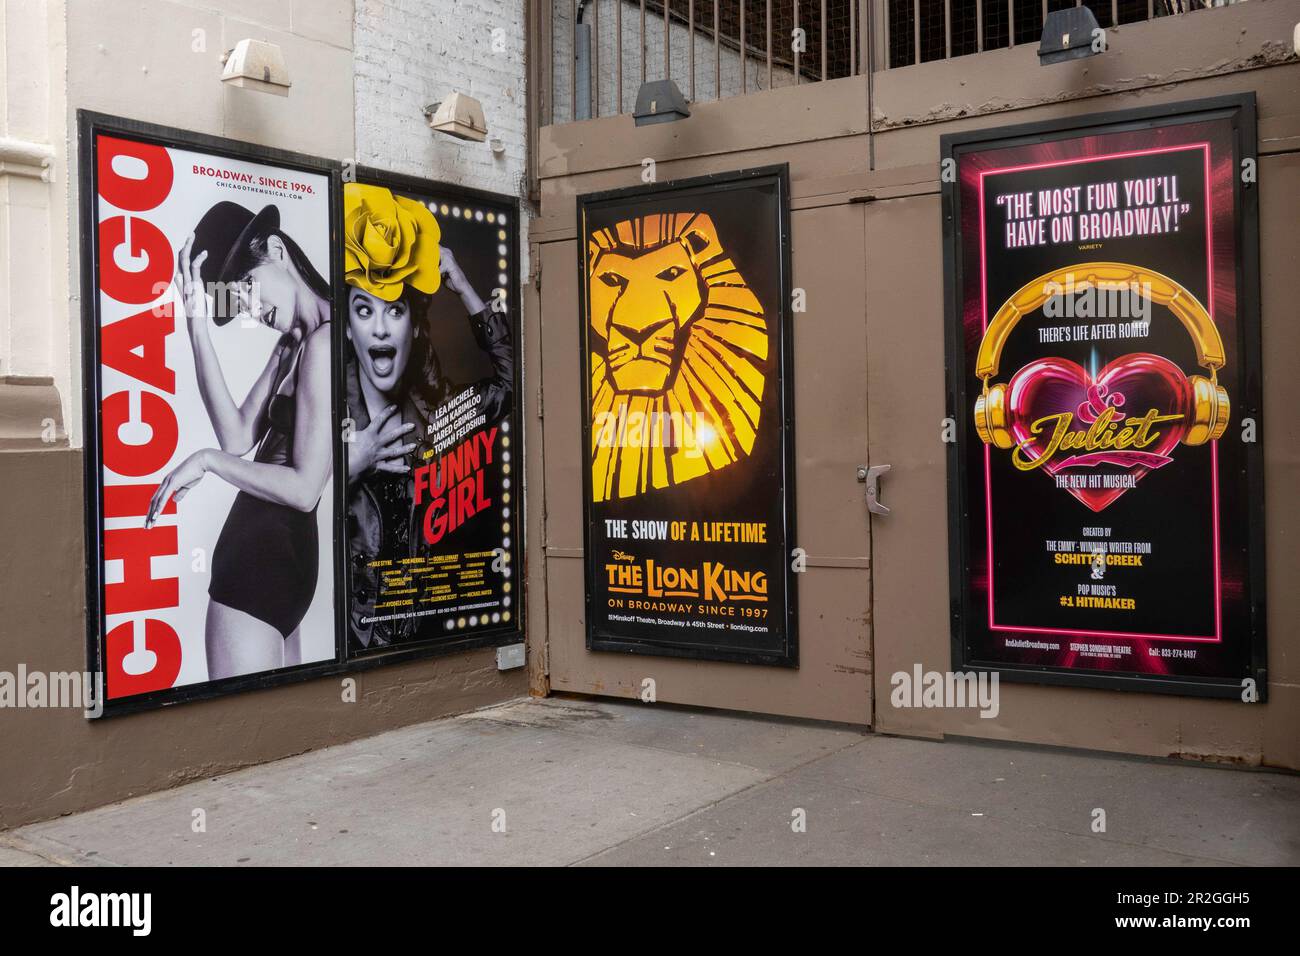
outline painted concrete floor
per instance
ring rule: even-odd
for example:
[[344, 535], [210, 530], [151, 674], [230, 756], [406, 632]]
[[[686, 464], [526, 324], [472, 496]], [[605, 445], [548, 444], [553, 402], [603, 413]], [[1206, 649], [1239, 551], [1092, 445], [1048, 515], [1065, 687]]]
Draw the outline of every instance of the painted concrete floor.
[[[1300, 863], [1300, 776], [959, 741], [931, 742], [868, 735], [837, 727], [634, 703], [555, 699], [517, 701], [463, 716], [422, 724], [1, 834], [0, 865], [779, 865], [826, 864], [1295, 865]], [[1105, 810], [1105, 833], [1093, 833], [1094, 808]], [[207, 832], [192, 831], [199, 810]]]

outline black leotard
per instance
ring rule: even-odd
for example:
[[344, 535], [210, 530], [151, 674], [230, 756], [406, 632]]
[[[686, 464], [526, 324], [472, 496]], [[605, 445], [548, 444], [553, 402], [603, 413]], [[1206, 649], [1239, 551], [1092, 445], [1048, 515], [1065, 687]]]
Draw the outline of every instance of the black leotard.
[[[240, 491], [235, 499], [214, 549], [209, 598], [246, 613], [273, 626], [286, 638], [298, 627], [312, 603], [318, 575], [319, 557], [316, 504], [308, 513]], [[292, 352], [293, 368], [286, 376], [277, 375], [278, 387], [268, 403], [265, 429], [253, 460], [278, 465], [292, 465], [298, 373], [306, 338]], [[281, 392], [291, 378], [292, 391]]]

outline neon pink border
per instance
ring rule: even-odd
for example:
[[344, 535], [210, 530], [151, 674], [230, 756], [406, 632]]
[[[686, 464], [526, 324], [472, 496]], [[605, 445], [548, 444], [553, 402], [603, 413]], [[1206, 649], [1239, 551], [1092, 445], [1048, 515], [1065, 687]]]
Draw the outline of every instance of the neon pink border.
[[[994, 620], [994, 566], [991, 491], [991, 450], [987, 444], [984, 449], [988, 579], [988, 622], [991, 631], [1025, 632], [1074, 636], [1221, 643], [1222, 636], [1221, 579], [1217, 441], [1212, 441], [1211, 446], [1212, 529], [1213, 541], [1215, 597], [1215, 636], [1172, 635], [1064, 629], [1006, 625], [997, 625]], [[1214, 321], [1213, 214], [1211, 196], [1210, 143], [1203, 142], [1029, 164], [981, 171], [979, 177], [980, 256], [982, 327], [987, 331], [988, 319], [985, 243], [986, 237], [984, 209], [984, 177], [991, 175], [1195, 149], [1203, 150], [1205, 162], [1205, 181], [1208, 311]]]

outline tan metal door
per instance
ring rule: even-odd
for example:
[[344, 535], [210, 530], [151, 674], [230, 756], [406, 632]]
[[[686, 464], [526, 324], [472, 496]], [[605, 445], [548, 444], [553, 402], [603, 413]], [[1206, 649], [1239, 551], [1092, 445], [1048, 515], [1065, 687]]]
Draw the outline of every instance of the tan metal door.
[[545, 590], [549, 680], [551, 690], [639, 698], [645, 677], [653, 678], [658, 701], [867, 724], [872, 714], [870, 526], [857, 473], [867, 449], [867, 397], [863, 382], [866, 369], [864, 207], [838, 198], [803, 197], [797, 177], [792, 184], [793, 286], [805, 291], [807, 310], [794, 316], [795, 429], [797, 544], [807, 555], [807, 570], [797, 576], [799, 669], [589, 651], [585, 648], [581, 476], [586, 458], [581, 447], [578, 248], [571, 235], [541, 242], [541, 360]]
[[925, 671], [949, 669], [946, 448], [941, 436], [945, 412], [944, 335], [941, 210], [937, 182], [896, 186], [897, 199], [884, 196], [866, 206], [867, 314], [867, 389], [871, 411], [868, 458], [872, 464], [890, 464], [890, 471], [880, 479], [880, 499], [891, 513], [872, 517], [876, 715], [875, 729], [925, 735], [940, 734], [939, 710], [895, 709], [890, 706], [891, 674], [912, 671], [919, 662]]

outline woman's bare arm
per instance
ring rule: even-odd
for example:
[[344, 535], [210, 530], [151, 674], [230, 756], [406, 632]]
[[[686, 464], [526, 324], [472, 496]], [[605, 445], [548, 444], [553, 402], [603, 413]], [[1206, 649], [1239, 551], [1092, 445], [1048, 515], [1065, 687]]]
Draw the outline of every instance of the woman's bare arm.
[[440, 246], [440, 271], [444, 284], [459, 296], [468, 314], [473, 315], [479, 313], [485, 308], [485, 304], [469, 281], [451, 249], [445, 246]]
[[208, 254], [206, 250], [191, 260], [193, 237], [192, 233], [179, 253], [177, 279], [184, 302], [199, 391], [222, 450], [241, 456], [248, 453], [256, 443], [265, 407], [276, 384], [275, 377], [282, 349], [278, 344], [242, 403], [237, 405], [231, 395], [210, 336], [208, 321], [211, 311], [207, 292], [200, 274], [200, 267]]
[[303, 348], [295, 396], [296, 410], [292, 465], [280, 465], [246, 460], [228, 452], [213, 450], [206, 451], [205, 467], [242, 491], [265, 500], [303, 511], [310, 511], [320, 498], [331, 471], [333, 455], [333, 437], [330, 413], [330, 327], [325, 323], [312, 332]]
[[266, 365], [240, 405], [236, 405], [230, 393], [207, 329], [203, 327], [202, 332], [192, 332], [191, 336], [199, 391], [222, 450], [237, 456], [246, 455], [256, 444], [266, 407], [272, 392], [283, 346], [277, 345]]

